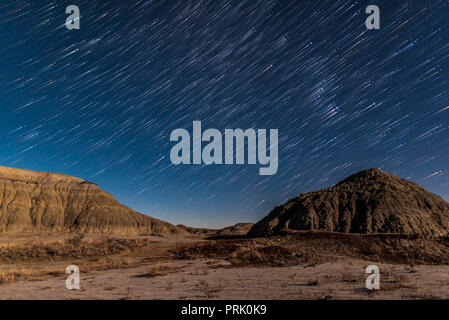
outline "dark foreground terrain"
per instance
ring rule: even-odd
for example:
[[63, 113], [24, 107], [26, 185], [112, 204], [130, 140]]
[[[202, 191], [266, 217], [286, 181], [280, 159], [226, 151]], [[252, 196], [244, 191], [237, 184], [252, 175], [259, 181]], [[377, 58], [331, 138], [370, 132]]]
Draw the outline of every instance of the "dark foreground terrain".
[[[310, 232], [290, 232], [271, 237], [254, 238], [201, 235], [139, 236], [134, 237], [68, 234], [9, 234], [0, 236], [0, 298], [5, 299], [432, 299], [449, 298], [449, 238], [386, 234], [374, 235]], [[65, 267], [73, 264], [79, 266], [81, 273], [81, 290], [71, 291], [65, 287]], [[365, 288], [365, 268], [373, 263], [380, 268], [381, 278], [380, 290], [370, 291]]]

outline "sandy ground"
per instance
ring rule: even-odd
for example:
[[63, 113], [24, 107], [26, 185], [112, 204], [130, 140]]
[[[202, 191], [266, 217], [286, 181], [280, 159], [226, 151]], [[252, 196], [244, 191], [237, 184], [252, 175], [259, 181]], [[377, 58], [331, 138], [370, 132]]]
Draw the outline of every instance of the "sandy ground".
[[[449, 286], [448, 239], [427, 240], [423, 239], [410, 240], [387, 237], [382, 238], [349, 236], [337, 234], [308, 233], [294, 236], [251, 239], [208, 240], [198, 236], [180, 236], [160, 237], [148, 236], [118, 237], [95, 235], [57, 234], [32, 234], [0, 235], [0, 299], [188, 299], [218, 299], [222, 300], [275, 299], [299, 300], [304, 299], [449, 299]], [[81, 266], [80, 290], [67, 290], [65, 268], [73, 264]], [[365, 283], [368, 276], [365, 272], [366, 266], [375, 264], [380, 268], [380, 290], [367, 290]]]
[[369, 291], [365, 287], [365, 280], [367, 276], [364, 272], [367, 265], [376, 263], [372, 262], [350, 259], [336, 263], [325, 263], [313, 266], [303, 265], [284, 267], [230, 267], [226, 261], [201, 259], [190, 261], [172, 261], [161, 265], [166, 269], [161, 276], [145, 276], [150, 269], [162, 267], [158, 262], [138, 267], [118, 270], [96, 271], [81, 275], [81, 288], [77, 291], [71, 291], [65, 288], [65, 277], [58, 277], [40, 281], [21, 281], [6, 285], [0, 286], [0, 299], [227, 299], [379, 299], [449, 299], [449, 266], [419, 266], [413, 267], [402, 265], [378, 264], [381, 274], [380, 290]]

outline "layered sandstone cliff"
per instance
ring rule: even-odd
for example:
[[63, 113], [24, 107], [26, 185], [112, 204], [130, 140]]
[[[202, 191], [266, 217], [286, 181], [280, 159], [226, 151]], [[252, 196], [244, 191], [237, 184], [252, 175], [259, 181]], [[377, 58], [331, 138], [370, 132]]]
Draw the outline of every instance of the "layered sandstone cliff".
[[184, 231], [170, 224], [139, 213], [121, 204], [110, 194], [100, 189], [97, 185], [81, 179], [61, 174], [24, 170], [4, 167], [0, 167], [0, 232], [43, 231], [96, 233], [107, 234], [140, 234], [144, 233], [161, 234], [183, 233]]

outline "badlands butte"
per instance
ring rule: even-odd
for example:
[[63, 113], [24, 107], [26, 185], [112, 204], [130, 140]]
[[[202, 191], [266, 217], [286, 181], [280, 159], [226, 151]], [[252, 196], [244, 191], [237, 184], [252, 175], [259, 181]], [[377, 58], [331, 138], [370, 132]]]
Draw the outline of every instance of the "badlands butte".
[[[328, 188], [303, 194], [274, 209], [257, 224], [244, 223], [218, 230], [171, 224], [137, 212], [121, 204], [111, 195], [93, 183], [67, 175], [0, 167], [0, 298], [33, 299], [316, 299], [412, 299], [449, 298], [449, 203], [414, 183], [378, 169], [370, 169], [359, 172]], [[65, 267], [73, 263], [81, 269], [81, 291], [68, 291], [65, 287]], [[365, 288], [365, 267], [372, 263], [381, 268], [381, 289], [373, 292]]]
[[121, 204], [110, 194], [100, 189], [97, 185], [81, 179], [61, 174], [31, 171], [4, 167], [0, 167], [0, 232], [43, 231], [75, 232], [109, 234], [125, 234], [158, 233], [162, 234], [183, 233], [183, 230], [165, 222], [147, 216], [137, 212]]

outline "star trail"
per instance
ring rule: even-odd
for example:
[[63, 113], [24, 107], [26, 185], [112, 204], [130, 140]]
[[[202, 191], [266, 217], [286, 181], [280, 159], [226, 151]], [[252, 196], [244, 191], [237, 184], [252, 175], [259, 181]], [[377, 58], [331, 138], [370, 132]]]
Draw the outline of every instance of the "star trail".
[[[449, 1], [220, 1], [19, 1], [2, 1], [0, 10], [0, 165], [70, 174], [97, 183], [124, 203], [139, 211], [170, 222], [202, 226], [223, 226], [238, 222], [255, 222], [277, 205], [302, 193], [330, 186], [348, 175], [367, 168], [376, 167], [416, 182], [449, 200]], [[170, 133], [177, 128], [191, 129], [194, 120], [209, 128], [274, 128], [279, 130], [279, 170], [274, 176], [259, 176], [257, 167], [248, 165], [176, 166], [170, 162]], [[365, 9], [370, 3], [380, 7], [380, 30], [367, 30]], [[80, 30], [67, 30], [65, 8], [70, 5], [80, 6]]]

